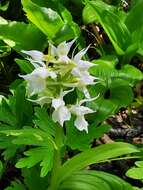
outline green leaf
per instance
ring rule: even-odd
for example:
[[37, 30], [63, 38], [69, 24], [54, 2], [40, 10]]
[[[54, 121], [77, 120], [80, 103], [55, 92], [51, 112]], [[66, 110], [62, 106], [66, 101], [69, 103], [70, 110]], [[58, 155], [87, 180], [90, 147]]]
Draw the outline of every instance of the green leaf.
[[12, 135], [13, 139], [11, 140], [13, 144], [20, 145], [30, 145], [37, 146], [39, 147], [29, 149], [28, 151], [24, 152], [25, 158], [21, 158], [16, 165], [16, 167], [21, 168], [25, 167], [29, 168], [34, 166], [35, 165], [40, 162], [41, 170], [41, 177], [42, 177], [46, 176], [49, 171], [51, 170], [53, 162], [53, 159], [54, 149], [57, 148], [52, 137], [48, 134], [36, 128], [36, 129], [28, 127], [27, 128], [19, 130], [10, 130], [0, 131], [0, 133], [5, 134], [7, 138], [9, 135], [9, 140]]
[[142, 80], [143, 78], [143, 74], [140, 70], [135, 67], [131, 65], [127, 64], [127, 65], [122, 66], [122, 68], [120, 69], [118, 74], [120, 78], [129, 82], [130, 84], [130, 85], [134, 86], [136, 82]]
[[47, 177], [43, 178], [40, 177], [40, 168], [36, 166], [36, 167], [29, 168], [27, 169], [28, 168], [23, 168], [22, 171], [22, 175], [24, 178], [24, 183], [28, 189], [29, 190], [43, 190], [47, 189], [48, 184], [48, 180]]
[[22, 0], [23, 8], [26, 13], [27, 16], [30, 21], [34, 24], [50, 39], [52, 39], [55, 35], [62, 27], [64, 23], [63, 22], [61, 18], [58, 14], [58, 13], [52, 10], [51, 8], [41, 7], [29, 0]]
[[18, 128], [19, 128], [27, 124], [31, 124], [32, 117], [33, 111], [32, 107], [32, 103], [26, 99], [25, 94], [26, 96], [26, 91], [25, 86], [21, 85], [19, 85], [16, 89], [14, 96], [15, 96], [16, 101], [15, 105], [16, 111], [15, 110], [16, 114], [17, 122]]
[[137, 166], [143, 168], [143, 161], [136, 161], [135, 164]]
[[64, 41], [66, 41], [74, 38], [80, 35], [80, 29], [78, 25], [74, 22], [71, 14], [69, 10], [68, 12], [68, 8], [67, 10], [63, 5], [59, 4], [59, 11], [64, 21], [64, 24], [60, 31], [57, 33], [54, 39], [54, 43], [55, 42], [58, 44]]
[[143, 180], [143, 168], [137, 168], [135, 167], [130, 169], [126, 172], [126, 176], [130, 177], [131, 178], [136, 179]]
[[61, 190], [82, 190], [116, 190], [133, 190], [133, 187], [128, 183], [118, 177], [114, 175], [109, 174], [104, 172], [98, 171], [88, 171], [84, 170], [86, 171], [81, 171], [74, 173], [63, 181], [59, 186], [58, 189]]
[[49, 149], [49, 147], [45, 147], [47, 146], [44, 147], [40, 147], [31, 149], [25, 152], [24, 153], [25, 157], [26, 156], [28, 157], [22, 158], [17, 162], [16, 167], [18, 168], [22, 168], [27, 167], [25, 168], [30, 168], [37, 164], [38, 163], [40, 163], [41, 168], [42, 167], [41, 171], [41, 175], [39, 176], [44, 177], [45, 177], [50, 170], [52, 169], [53, 163], [53, 156], [54, 152], [53, 149]]
[[83, 131], [83, 132], [77, 130], [75, 126], [74, 128], [74, 120], [72, 119], [68, 122], [66, 122], [66, 143], [70, 148], [74, 149], [72, 150], [77, 149], [82, 151], [87, 149], [91, 147], [92, 142], [94, 138], [98, 139], [99, 138], [111, 128], [111, 126], [107, 125], [102, 125], [98, 127], [97, 126], [93, 124], [89, 125], [88, 130], [88, 135], [87, 133]]
[[16, 62], [19, 66], [22, 72], [29, 73], [31, 73], [33, 71], [33, 67], [31, 63], [30, 65], [30, 62], [26, 60], [16, 59], [15, 60]]
[[5, 11], [8, 9], [9, 5], [9, 1], [6, 1], [5, 4], [2, 5], [1, 1], [0, 4], [0, 10]]
[[1, 160], [0, 163], [0, 180], [1, 178], [1, 177], [3, 173], [3, 164]]
[[6, 124], [9, 124], [11, 126], [15, 126], [17, 123], [17, 121], [11, 106], [8, 104], [10, 104], [9, 100], [8, 100], [2, 96], [1, 95], [0, 106], [0, 121]]
[[134, 32], [136, 29], [138, 32], [139, 28], [140, 30], [143, 24], [142, 10], [143, 8], [143, 0], [139, 0], [141, 1], [138, 1], [134, 7], [128, 12], [125, 22], [126, 25], [131, 32]]
[[1, 134], [5, 134], [6, 136], [10, 136], [15, 137], [13, 141], [14, 144], [21, 145], [25, 145], [42, 146], [55, 146], [55, 144], [52, 137], [48, 134], [39, 129], [35, 128], [28, 127], [23, 129], [17, 130], [6, 130], [0, 131]]
[[10, 184], [12, 185], [8, 187], [4, 190], [25, 190], [25, 189], [24, 185], [19, 182], [16, 182], [14, 181]]
[[7, 24], [1, 24], [1, 21], [0, 24], [0, 39], [4, 40], [4, 42], [14, 49], [19, 52], [22, 50], [30, 50], [32, 49], [43, 50], [45, 45], [46, 37], [41, 33], [39, 29], [37, 29], [34, 25], [30, 24], [28, 24], [20, 22], [17, 22], [13, 21], [15, 22], [10, 22]]
[[46, 133], [54, 136], [55, 134], [55, 129], [57, 124], [53, 122], [53, 121], [48, 114], [46, 110], [47, 109], [37, 107], [36, 109], [35, 107], [35, 114], [36, 118], [34, 120], [35, 125], [36, 125], [42, 130], [46, 132]]
[[74, 172], [78, 170], [82, 169], [91, 164], [97, 163], [109, 160], [113, 158], [127, 154], [138, 152], [140, 151], [136, 148], [137, 147], [131, 145], [131, 144], [119, 142], [116, 142], [116, 143], [100, 145], [99, 147], [93, 148], [85, 151], [75, 156], [66, 162], [64, 164], [60, 170], [58, 176], [59, 176], [58, 181], [59, 182], [63, 181], [65, 178], [69, 176]]
[[123, 55], [125, 50], [127, 49], [129, 43], [130, 45], [131, 41], [131, 36], [126, 26], [122, 20], [118, 15], [114, 13], [112, 6], [109, 5], [99, 0], [95, 1], [88, 1], [88, 2], [84, 9], [83, 14], [83, 18], [85, 23], [89, 23], [97, 21], [101, 24], [107, 34], [113, 45], [118, 55]]

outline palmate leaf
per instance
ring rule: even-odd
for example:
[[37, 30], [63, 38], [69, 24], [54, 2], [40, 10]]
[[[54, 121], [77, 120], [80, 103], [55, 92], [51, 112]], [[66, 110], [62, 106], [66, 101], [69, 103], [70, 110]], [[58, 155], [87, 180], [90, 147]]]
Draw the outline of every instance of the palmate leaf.
[[53, 157], [54, 151], [53, 149], [49, 149], [49, 147], [37, 147], [39, 148], [34, 148], [29, 150], [25, 152], [24, 153], [25, 157], [26, 156], [28, 157], [22, 158], [17, 162], [16, 167], [18, 168], [22, 168], [27, 167], [25, 168], [30, 168], [37, 164], [38, 163], [40, 163], [41, 168], [42, 167], [41, 171], [41, 175], [39, 176], [44, 177], [45, 177], [50, 170], [52, 169], [53, 163]]
[[74, 172], [84, 168], [92, 164], [101, 162], [109, 160], [116, 157], [121, 156], [128, 154], [139, 152], [139, 150], [134, 146], [127, 143], [118, 142], [114, 143], [101, 145], [98, 147], [83, 151], [83, 152], [71, 158], [71, 159], [64, 163], [64, 164], [61, 168], [58, 173], [58, 177], [57, 182], [58, 183], [62, 182], [66, 177], [70, 176]]
[[23, 8], [26, 13], [27, 16], [30, 21], [34, 24], [50, 39], [52, 39], [55, 35], [62, 27], [64, 23], [63, 22], [61, 18], [58, 13], [50, 8], [42, 7], [41, 7], [29, 0], [22, 0], [22, 2]]
[[15, 22], [9, 22], [5, 21], [5, 25], [0, 22], [0, 39], [1, 39], [11, 47], [15, 49], [15, 50], [19, 52], [22, 50], [28, 50], [35, 49], [43, 51], [44, 47], [45, 47], [46, 39], [45, 35], [37, 28], [32, 24], [27, 24], [22, 22], [18, 22], [14, 21]]
[[128, 29], [118, 14], [115, 14], [114, 10], [112, 6], [107, 4], [100, 0], [95, 0], [97, 1], [88, 1], [84, 9], [83, 14], [83, 18], [85, 23], [91, 23], [97, 21], [101, 24], [107, 34], [113, 45], [118, 55], [123, 55], [126, 50], [128, 46], [131, 42], [131, 35]]
[[28, 145], [37, 146], [37, 147], [29, 149], [28, 151], [24, 152], [24, 154], [26, 157], [20, 159], [16, 165], [16, 167], [20, 168], [27, 167], [25, 168], [30, 168], [37, 164], [39, 162], [42, 169], [41, 170], [41, 177], [42, 177], [46, 176], [49, 171], [51, 170], [53, 163], [53, 156], [54, 150], [56, 147], [52, 137], [48, 134], [44, 132], [39, 129], [32, 129], [29, 127], [25, 128], [27, 129], [15, 130], [11, 130], [1, 131], [1, 133], [6, 135], [7, 136], [13, 137], [12, 142], [14, 144], [19, 146], [22, 145]]
[[98, 171], [89, 171], [83, 170], [85, 171], [81, 171], [74, 173], [63, 181], [59, 186], [58, 189], [61, 190], [100, 190], [121, 190], [133, 190], [133, 187], [128, 183], [118, 177], [104, 172]]

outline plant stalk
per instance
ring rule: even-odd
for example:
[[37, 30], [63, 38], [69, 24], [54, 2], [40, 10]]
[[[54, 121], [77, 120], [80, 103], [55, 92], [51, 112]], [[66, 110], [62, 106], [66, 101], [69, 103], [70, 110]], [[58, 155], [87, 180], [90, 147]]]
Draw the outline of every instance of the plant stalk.
[[58, 172], [61, 166], [61, 148], [63, 145], [63, 128], [62, 130], [61, 126], [57, 126], [56, 128], [55, 137], [55, 142], [57, 146], [57, 149], [55, 149], [53, 164], [53, 168], [51, 174], [51, 180], [50, 185], [48, 189], [49, 190], [57, 190], [58, 188]]

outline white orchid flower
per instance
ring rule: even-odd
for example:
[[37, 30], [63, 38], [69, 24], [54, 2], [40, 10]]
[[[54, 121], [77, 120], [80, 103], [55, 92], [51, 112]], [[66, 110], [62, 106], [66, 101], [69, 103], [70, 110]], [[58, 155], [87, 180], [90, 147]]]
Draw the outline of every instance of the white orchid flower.
[[70, 60], [69, 56], [68, 58], [68, 54], [69, 52], [71, 47], [75, 41], [76, 39], [72, 40], [71, 42], [67, 42], [65, 41], [61, 43], [56, 47], [54, 46], [50, 43], [49, 42], [49, 47], [50, 55], [53, 57], [57, 57], [58, 59], [58, 61], [68, 63]]
[[63, 126], [64, 122], [70, 120], [71, 116], [71, 114], [69, 110], [65, 105], [65, 103], [63, 99], [64, 96], [68, 93], [74, 90], [72, 88], [71, 90], [62, 92], [61, 93], [59, 98], [56, 98], [52, 100], [52, 107], [55, 109], [52, 115], [52, 117], [55, 123], [56, 122], [60, 123], [61, 126]]
[[85, 120], [84, 115], [87, 114], [95, 112], [91, 109], [84, 106], [82, 106], [78, 104], [75, 105], [71, 106], [71, 110], [70, 108], [71, 114], [72, 112], [75, 116], [76, 114], [76, 119], [74, 123], [74, 124], [79, 131], [83, 131], [84, 129], [88, 134], [88, 122]]
[[94, 113], [95, 111], [87, 107], [81, 105], [83, 104], [83, 103], [95, 100], [96, 99], [100, 96], [99, 95], [96, 97], [88, 99], [84, 99], [80, 101], [80, 102], [75, 105], [72, 105], [70, 109], [71, 113], [75, 115], [76, 115], [76, 119], [74, 123], [75, 127], [80, 131], [81, 131], [85, 130], [88, 134], [88, 122], [85, 120], [84, 115], [91, 113]]
[[18, 75], [23, 78], [28, 82], [27, 87], [28, 94], [31, 96], [35, 94], [37, 94], [43, 92], [46, 88], [46, 78], [48, 77], [52, 77], [50, 78], [55, 79], [57, 75], [56, 74], [55, 72], [49, 70], [45, 67], [38, 67], [40, 68], [36, 68], [32, 73], [25, 75]]
[[86, 53], [89, 48], [89, 45], [87, 48], [82, 50], [78, 53], [72, 58], [74, 63], [76, 64], [76, 67], [72, 69], [72, 75], [76, 77], [77, 77], [78, 81], [77, 86], [78, 87], [82, 90], [86, 98], [90, 98], [90, 95], [86, 87], [87, 85], [91, 85], [95, 84], [94, 80], [98, 79], [98, 78], [91, 75], [90, 74], [88, 71], [89, 68], [93, 66], [94, 66], [96, 65], [88, 61], [82, 60], [81, 59]]

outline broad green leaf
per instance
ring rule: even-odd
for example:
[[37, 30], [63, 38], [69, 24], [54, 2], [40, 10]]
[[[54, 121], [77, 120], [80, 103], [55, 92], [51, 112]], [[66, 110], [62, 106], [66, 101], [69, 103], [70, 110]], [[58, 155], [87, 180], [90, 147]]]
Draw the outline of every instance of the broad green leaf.
[[45, 177], [50, 170], [52, 169], [53, 165], [53, 156], [54, 152], [53, 149], [49, 149], [49, 147], [45, 147], [47, 146], [43, 147], [40, 147], [31, 149], [25, 152], [24, 151], [25, 158], [22, 158], [17, 162], [16, 167], [18, 168], [22, 168], [27, 167], [25, 168], [30, 168], [37, 164], [38, 163], [40, 163], [41, 169], [41, 175], [39, 176], [44, 177]]
[[127, 64], [128, 65], [121, 66], [123, 67], [119, 70], [118, 75], [120, 78], [129, 82], [131, 86], [134, 86], [136, 82], [142, 80], [143, 78], [143, 74], [140, 70], [135, 67], [131, 65]]
[[135, 165], [141, 168], [143, 168], [143, 161], [137, 161], [136, 160]]
[[63, 5], [59, 4], [59, 11], [64, 21], [64, 25], [61, 29], [56, 35], [54, 41], [58, 44], [62, 42], [62, 41], [66, 41], [74, 38], [80, 35], [80, 29], [78, 25], [74, 22], [71, 14]]
[[46, 39], [46, 38], [39, 29], [37, 29], [34, 25], [30, 24], [28, 24], [21, 22], [17, 22], [13, 21], [15, 22], [10, 22], [7, 24], [1, 24], [0, 22], [0, 39], [4, 40], [4, 42], [14, 49], [19, 52], [22, 50], [30, 50], [32, 49], [43, 50], [45, 45]]
[[69, 176], [74, 172], [78, 170], [82, 169], [91, 164], [97, 163], [109, 160], [116, 157], [121, 156], [132, 153], [139, 152], [139, 150], [134, 146], [130, 144], [121, 142], [118, 142], [114, 143], [101, 145], [98, 147], [87, 150], [75, 156], [66, 162], [64, 164], [60, 170], [59, 169], [58, 180], [59, 182], [63, 181], [65, 178]]
[[131, 32], [134, 32], [136, 30], [141, 29], [141, 28], [143, 24], [143, 18], [142, 14], [143, 4], [143, 0], [139, 0], [141, 1], [138, 1], [134, 7], [128, 12], [125, 22], [126, 25]]
[[130, 177], [131, 178], [136, 179], [143, 180], [143, 168], [138, 168], [134, 167], [130, 169], [126, 172], [126, 176]]
[[119, 109], [121, 107], [125, 107], [132, 103], [134, 95], [133, 94], [132, 89], [129, 85], [128, 87], [128, 83], [127, 83], [122, 80], [116, 80], [111, 83], [110, 92], [110, 100], [117, 105], [118, 105]]
[[62, 27], [64, 23], [63, 22], [61, 18], [55, 10], [54, 12], [51, 8], [41, 7], [29, 0], [22, 0], [23, 8], [26, 13], [27, 16], [30, 21], [34, 24], [50, 39], [52, 39], [55, 35]]
[[127, 28], [123, 21], [122, 21], [118, 15], [114, 13], [112, 9], [113, 9], [112, 6], [109, 5], [99, 0], [95, 1], [89, 1], [85, 7], [83, 13], [83, 18], [85, 23], [89, 23], [97, 21], [101, 24], [107, 34], [113, 45], [118, 55], [123, 55], [125, 50], [127, 49], [129, 43], [130, 45], [131, 41], [131, 38], [130, 33]]
[[58, 189], [61, 190], [82, 190], [116, 190], [133, 190], [133, 187], [128, 183], [118, 177], [114, 175], [109, 174], [104, 172], [98, 171], [92, 171], [84, 170], [86, 171], [81, 171], [74, 173], [63, 181], [59, 186]]

